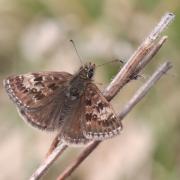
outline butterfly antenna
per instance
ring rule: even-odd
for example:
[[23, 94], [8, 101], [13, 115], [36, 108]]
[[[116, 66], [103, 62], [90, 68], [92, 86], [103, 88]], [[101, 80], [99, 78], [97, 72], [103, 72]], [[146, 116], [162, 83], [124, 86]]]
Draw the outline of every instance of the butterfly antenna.
[[117, 59], [113, 60], [109, 62], [104, 63], [96, 66], [97, 67], [99, 67], [109, 64], [116, 62], [121, 62], [119, 63], [124, 64], [126, 63], [122, 60]]
[[79, 60], [81, 64], [82, 66], [83, 64], [83, 63], [82, 59], [79, 54], [77, 50], [76, 46], [73, 40], [71, 39], [70, 41], [72, 44], [74, 48]]

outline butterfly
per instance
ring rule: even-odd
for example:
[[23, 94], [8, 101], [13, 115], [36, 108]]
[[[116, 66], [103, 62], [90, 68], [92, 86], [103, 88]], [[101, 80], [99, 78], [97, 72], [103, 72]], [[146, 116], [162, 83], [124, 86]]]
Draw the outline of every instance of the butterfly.
[[110, 103], [106, 99], [93, 81], [93, 77], [95, 72], [95, 64], [88, 63], [80, 67], [76, 74], [73, 75], [67, 72], [43, 72], [31, 73], [20, 75], [11, 76], [4, 80], [4, 86], [9, 97], [16, 105], [19, 113], [22, 118], [36, 128], [49, 131], [58, 131], [58, 137], [65, 143], [70, 145], [85, 144], [91, 141], [98, 140], [104, 140], [119, 134], [122, 128], [122, 124], [118, 119]]

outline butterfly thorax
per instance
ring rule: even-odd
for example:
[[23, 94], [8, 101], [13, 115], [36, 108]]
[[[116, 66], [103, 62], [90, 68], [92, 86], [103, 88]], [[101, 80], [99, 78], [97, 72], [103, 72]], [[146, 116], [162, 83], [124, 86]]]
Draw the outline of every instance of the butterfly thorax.
[[80, 68], [78, 72], [72, 79], [69, 84], [68, 92], [66, 93], [67, 97], [68, 97], [72, 100], [75, 100], [79, 98], [83, 94], [85, 89], [88, 83], [89, 84], [91, 82], [94, 74], [95, 66], [95, 65], [90, 63], [86, 65], [85, 65]]

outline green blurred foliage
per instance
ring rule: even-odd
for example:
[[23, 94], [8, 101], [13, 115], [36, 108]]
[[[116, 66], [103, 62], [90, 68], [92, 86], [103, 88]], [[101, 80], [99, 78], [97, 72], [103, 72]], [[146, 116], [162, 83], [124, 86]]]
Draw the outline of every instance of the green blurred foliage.
[[18, 0], [18, 5], [25, 11], [27, 15], [32, 16], [34, 16], [38, 14], [39, 15], [43, 16], [52, 17], [53, 15], [53, 13], [46, 3], [40, 0], [25, 0], [27, 1], [22, 0]]
[[136, 10], [146, 12], [147, 13], [148, 12], [152, 12], [157, 6], [160, 2], [162, 0], [149, 0], [143, 1], [139, 0], [135, 0], [134, 5], [135, 3]]
[[[173, 47], [179, 49], [180, 47], [180, 32], [179, 34], [180, 27], [180, 23], [175, 23], [174, 22], [173, 29], [171, 29], [172, 38], [174, 42], [174, 46], [176, 47]], [[176, 10], [175, 12], [176, 16], [176, 20], [174, 21], [179, 22], [180, 22], [180, 10], [179, 12], [180, 7], [180, 5]]]
[[80, 1], [85, 8], [89, 15], [90, 16], [95, 19], [96, 19], [100, 16], [101, 16], [103, 8], [103, 4], [104, 0], [100, 0], [98, 1], [94, 0], [88, 1], [90, 0], [80, 0]]

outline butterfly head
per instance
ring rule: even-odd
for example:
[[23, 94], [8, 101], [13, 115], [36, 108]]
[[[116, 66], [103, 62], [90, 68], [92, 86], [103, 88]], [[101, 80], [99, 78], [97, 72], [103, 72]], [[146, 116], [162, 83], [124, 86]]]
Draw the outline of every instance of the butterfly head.
[[93, 75], [94, 77], [95, 68], [95, 64], [87, 63], [89, 64], [86, 64], [80, 68], [80, 72], [79, 73], [81, 78], [86, 79], [92, 79]]

